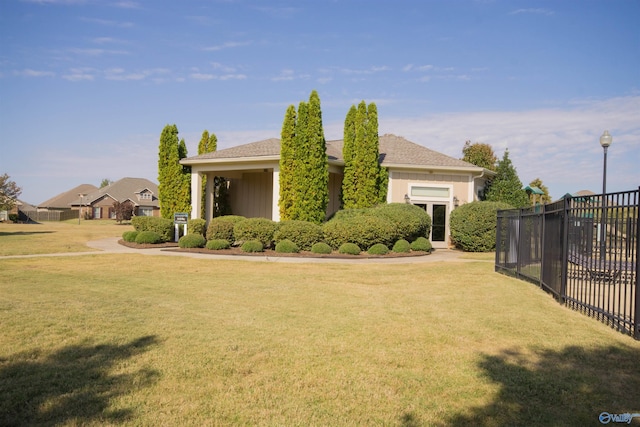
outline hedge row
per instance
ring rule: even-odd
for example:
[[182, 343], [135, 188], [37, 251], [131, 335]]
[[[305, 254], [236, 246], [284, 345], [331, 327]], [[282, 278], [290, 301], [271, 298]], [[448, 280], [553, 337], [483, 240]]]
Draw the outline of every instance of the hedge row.
[[[380, 252], [393, 246], [396, 252], [411, 250], [402, 248], [418, 238], [427, 236], [431, 226], [431, 219], [423, 209], [413, 205], [396, 203], [383, 205], [367, 209], [357, 209], [340, 211], [322, 226], [304, 221], [283, 221], [279, 223], [263, 218], [247, 218], [235, 215], [217, 217], [211, 220], [205, 230], [205, 221], [200, 219], [190, 220], [187, 226], [189, 234], [180, 238], [179, 245], [186, 247], [204, 247], [209, 241], [216, 241], [214, 247], [225, 246], [219, 241], [226, 241], [229, 245], [242, 246], [246, 241], [259, 242], [263, 248], [275, 248], [283, 241], [280, 251], [314, 251], [314, 247], [320, 243], [338, 251], [345, 243], [351, 243], [364, 250], [368, 250], [377, 245], [373, 252]], [[173, 224], [171, 220], [153, 217], [134, 217], [131, 222], [137, 232], [153, 231], [161, 235], [164, 242], [173, 238]], [[400, 240], [408, 242], [395, 249], [394, 244]], [[327, 252], [325, 246], [316, 246], [315, 251]], [[353, 246], [349, 246], [351, 253], [355, 250]], [[190, 236], [202, 236], [202, 239]]]

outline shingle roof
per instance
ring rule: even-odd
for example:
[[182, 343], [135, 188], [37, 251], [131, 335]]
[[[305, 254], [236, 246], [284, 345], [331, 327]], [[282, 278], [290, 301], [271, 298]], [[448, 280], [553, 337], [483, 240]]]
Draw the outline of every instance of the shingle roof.
[[[382, 166], [398, 165], [411, 166], [465, 168], [479, 169], [478, 167], [458, 159], [448, 156], [407, 140], [405, 138], [390, 134], [386, 134], [379, 137], [379, 149]], [[264, 140], [187, 158], [185, 163], [190, 164], [194, 161], [212, 159], [223, 159], [265, 157], [279, 157], [280, 151], [280, 140], [276, 138]], [[343, 162], [342, 154], [343, 140], [327, 141], [327, 154], [330, 160], [337, 162]]]
[[81, 194], [86, 194], [91, 193], [99, 189], [97, 187], [91, 184], [82, 184], [78, 186], [65, 192], [59, 194], [43, 202], [38, 205], [39, 208], [60, 209], [69, 209], [72, 201], [77, 200], [80, 193]]
[[[108, 186], [99, 189], [86, 195], [82, 200], [83, 204], [90, 204], [104, 196], [108, 195], [120, 202], [131, 200], [135, 205], [154, 206], [158, 206], [158, 185], [149, 180], [144, 178], [131, 178], [127, 177], [119, 180]], [[138, 200], [137, 193], [147, 189], [153, 193], [152, 200], [146, 200], [142, 202]], [[71, 204], [75, 205], [79, 205], [81, 201], [78, 196]]]

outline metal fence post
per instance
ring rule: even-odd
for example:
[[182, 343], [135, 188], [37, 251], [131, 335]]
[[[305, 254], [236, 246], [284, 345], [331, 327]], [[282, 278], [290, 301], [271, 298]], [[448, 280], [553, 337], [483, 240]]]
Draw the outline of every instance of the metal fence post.
[[567, 278], [568, 274], [568, 252], [569, 230], [569, 214], [571, 197], [564, 197], [564, 205], [562, 213], [563, 216], [562, 221], [562, 261], [561, 274], [560, 303], [564, 305], [566, 301]]
[[633, 335], [635, 340], [640, 340], [640, 287], [639, 283], [640, 267], [640, 199], [640, 188], [639, 186], [636, 198], [636, 228], [635, 232], [636, 246], [636, 251], [635, 255], [636, 261], [635, 270], [635, 306], [633, 324]]

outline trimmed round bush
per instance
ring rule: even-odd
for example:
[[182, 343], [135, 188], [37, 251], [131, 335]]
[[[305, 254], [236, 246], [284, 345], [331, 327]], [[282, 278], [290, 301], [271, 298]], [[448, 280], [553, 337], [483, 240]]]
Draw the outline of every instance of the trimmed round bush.
[[264, 218], [249, 218], [235, 224], [233, 232], [236, 240], [242, 242], [252, 240], [257, 240], [262, 243], [264, 248], [269, 248], [273, 246], [274, 235], [278, 228], [278, 224], [271, 220]]
[[131, 223], [137, 232], [147, 231], [151, 231], [155, 232], [161, 236], [161, 241], [164, 242], [171, 241], [174, 236], [174, 225], [172, 220], [160, 217], [136, 216], [131, 219]]
[[332, 248], [327, 243], [323, 242], [319, 242], [312, 245], [311, 252], [317, 254], [331, 254], [332, 252]]
[[378, 243], [369, 248], [367, 252], [368, 254], [373, 255], [384, 255], [388, 253], [389, 251], [388, 247], [384, 244]]
[[264, 251], [264, 247], [262, 243], [258, 240], [250, 240], [246, 241], [242, 244], [241, 249], [244, 252], [251, 253], [258, 252], [262, 252]]
[[201, 248], [205, 246], [206, 240], [202, 234], [190, 233], [179, 239], [178, 244], [179, 248]]
[[311, 249], [314, 244], [323, 240], [323, 234], [322, 227], [316, 224], [307, 221], [291, 220], [287, 220], [285, 221], [281, 221], [277, 230], [274, 235], [274, 240], [277, 243], [283, 240], [289, 240], [296, 244], [301, 250], [308, 251]]
[[394, 245], [392, 249], [393, 252], [398, 253], [406, 253], [410, 252], [411, 249], [410, 244], [407, 240], [403, 239], [399, 239]]
[[192, 219], [188, 220], [187, 225], [187, 230], [188, 234], [199, 234], [203, 236], [204, 237], [206, 233], [206, 222], [204, 219], [196, 218], [197, 219]]
[[207, 229], [206, 236], [207, 240], [226, 239], [231, 245], [236, 241], [233, 233], [233, 229], [236, 224], [246, 219], [244, 216], [228, 215], [214, 218], [210, 221]]
[[430, 215], [422, 208], [411, 204], [401, 203], [392, 203], [388, 204], [382, 204], [365, 211], [365, 214], [381, 218], [386, 220], [392, 223], [396, 232], [394, 237], [394, 241], [401, 239], [412, 241], [419, 237], [424, 237], [429, 235], [432, 223]]
[[419, 237], [411, 243], [410, 247], [412, 251], [426, 252], [430, 252], [432, 248], [432, 244], [431, 243], [427, 238], [423, 237]]
[[285, 239], [278, 242], [275, 247], [275, 251], [281, 253], [298, 253], [300, 250], [298, 246], [298, 245], [290, 240]]
[[132, 231], [127, 231], [122, 234], [122, 237], [125, 242], [135, 242], [138, 232], [134, 230]]
[[361, 249], [360, 248], [357, 244], [353, 243], [344, 243], [339, 247], [338, 252], [341, 254], [359, 255], [361, 253]]
[[512, 209], [512, 206], [502, 202], [477, 201], [462, 205], [451, 212], [450, 219], [450, 227], [452, 242], [459, 248], [465, 251], [472, 252], [489, 252], [495, 250], [496, 224], [497, 226], [497, 210]]
[[224, 239], [215, 239], [213, 240], [207, 241], [206, 246], [207, 249], [214, 250], [220, 250], [229, 249], [231, 245], [230, 244], [228, 240]]
[[385, 245], [389, 245], [393, 243], [395, 234], [395, 229], [393, 224], [388, 221], [378, 217], [362, 215], [354, 216], [339, 216], [327, 222], [323, 225], [324, 241], [334, 248], [338, 248], [345, 243], [354, 243], [360, 247], [370, 247], [377, 243], [381, 243]]
[[153, 231], [142, 231], [138, 233], [134, 241], [139, 244], [156, 244], [164, 242], [162, 238], [157, 232]]

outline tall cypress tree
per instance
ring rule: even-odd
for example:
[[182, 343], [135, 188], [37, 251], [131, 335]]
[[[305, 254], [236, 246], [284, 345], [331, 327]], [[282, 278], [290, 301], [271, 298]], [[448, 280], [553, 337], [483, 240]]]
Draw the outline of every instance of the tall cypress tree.
[[[198, 146], [198, 155], [216, 151], [217, 147], [217, 138], [215, 134], [209, 134], [208, 130], [204, 130], [202, 134], [201, 139]], [[202, 177], [202, 191], [201, 208], [201, 212], [200, 217], [207, 220], [211, 219], [206, 217], [206, 191], [207, 177], [206, 175]], [[214, 195], [215, 193], [215, 187], [214, 189]], [[214, 182], [215, 184], [215, 177]]]
[[308, 123], [308, 104], [303, 101], [299, 103], [295, 130], [294, 147], [292, 151], [293, 178], [292, 187], [293, 196], [290, 211], [290, 219], [297, 220], [301, 220], [306, 217], [304, 212], [305, 208], [302, 196], [306, 188], [306, 174], [307, 172], [305, 164], [308, 147], [307, 129]]
[[295, 156], [296, 126], [296, 110], [294, 105], [290, 105], [286, 112], [281, 132], [281, 142], [279, 168], [280, 168], [279, 177], [279, 211], [281, 220], [287, 220], [291, 219], [292, 212], [291, 212], [294, 201], [295, 194], [294, 190]]
[[171, 218], [174, 212], [175, 198], [175, 194], [173, 184], [176, 177], [176, 165], [181, 167], [178, 163], [178, 130], [176, 124], [172, 125], [166, 125], [163, 129], [160, 138], [158, 162], [158, 187], [161, 212], [161, 216], [165, 218]]
[[345, 161], [345, 168], [342, 191], [344, 208], [359, 208], [370, 207], [386, 200], [386, 189], [388, 178], [386, 170], [380, 167], [379, 160], [379, 145], [377, 107], [373, 102], [367, 107], [365, 101], [361, 101], [357, 107], [352, 106], [345, 121], [345, 144], [343, 148], [343, 154]]
[[353, 104], [346, 115], [343, 134], [343, 148], [342, 152], [345, 165], [341, 190], [341, 204], [344, 209], [356, 208], [356, 194], [354, 168], [353, 162], [355, 149], [355, 130], [356, 108]]
[[191, 167], [182, 165], [178, 162], [188, 155], [185, 139], [181, 139], [178, 148], [178, 161], [177, 165], [180, 172], [180, 179], [176, 181], [176, 193], [177, 195], [175, 208], [175, 212], [191, 212]]
[[326, 142], [323, 128], [320, 97], [315, 89], [311, 94], [309, 100], [309, 104], [307, 132], [307, 161], [305, 162], [307, 171], [307, 187], [302, 196], [303, 197], [304, 215], [302, 219], [319, 224], [325, 220], [329, 198], [328, 189], [329, 172], [328, 171], [328, 160], [326, 152]]
[[502, 160], [498, 161], [498, 165], [496, 169], [496, 175], [490, 185], [486, 195], [486, 200], [503, 202], [507, 203], [516, 208], [525, 207], [529, 205], [529, 199], [517, 174], [516, 170], [509, 157], [508, 148], [504, 154]]

